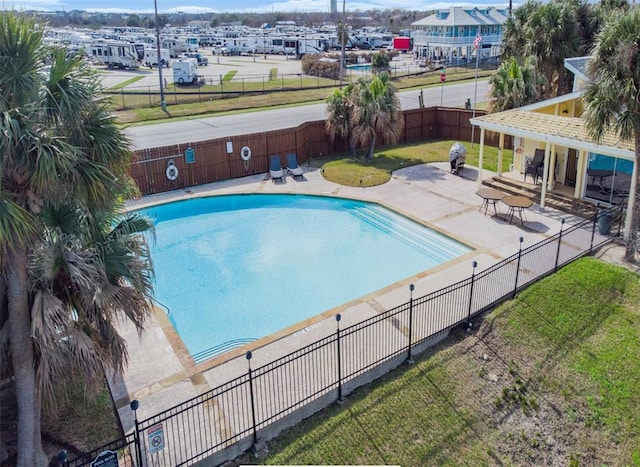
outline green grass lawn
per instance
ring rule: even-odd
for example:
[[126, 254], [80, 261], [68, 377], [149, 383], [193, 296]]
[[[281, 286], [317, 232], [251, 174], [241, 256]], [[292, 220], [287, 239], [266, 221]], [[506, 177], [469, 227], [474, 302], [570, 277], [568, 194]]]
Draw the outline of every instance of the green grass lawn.
[[[448, 156], [450, 148], [456, 142], [452, 140], [437, 140], [406, 145], [377, 148], [373, 160], [369, 161], [364, 156], [364, 151], [359, 151], [356, 158], [346, 157], [314, 159], [314, 164], [322, 166], [323, 175], [327, 180], [347, 186], [374, 186], [387, 182], [390, 178], [393, 171], [404, 167], [431, 162], [444, 162], [449, 160]], [[484, 147], [483, 168], [493, 171], [497, 171], [498, 148], [486, 146]], [[467, 150], [466, 164], [477, 166], [479, 157], [479, 144], [464, 143]], [[504, 151], [504, 158], [511, 157], [511, 151]]]
[[107, 89], [112, 90], [118, 90], [122, 89], [127, 86], [131, 85], [138, 81], [143, 79], [145, 77], [143, 76], [138, 76], [131, 78], [120, 83], [109, 88]]
[[[640, 352], [640, 285], [638, 276], [624, 269], [585, 257], [522, 292], [515, 300], [504, 304], [475, 326], [472, 332], [456, 331], [443, 343], [420, 356], [414, 364], [407, 365], [347, 396], [344, 405], [334, 404], [289, 430], [269, 444], [265, 464], [398, 464], [404, 467], [438, 465], [640, 465]], [[239, 463], [257, 463], [256, 459], [247, 454]]]

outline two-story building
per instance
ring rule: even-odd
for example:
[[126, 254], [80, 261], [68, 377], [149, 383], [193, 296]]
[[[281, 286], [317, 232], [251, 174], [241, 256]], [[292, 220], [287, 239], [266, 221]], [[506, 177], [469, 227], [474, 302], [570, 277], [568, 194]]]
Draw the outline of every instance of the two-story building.
[[479, 37], [479, 58], [497, 56], [501, 54], [501, 48], [503, 27], [508, 17], [508, 10], [493, 7], [473, 8], [453, 7], [449, 9], [439, 10], [427, 17], [412, 23], [413, 30], [411, 35], [414, 45], [414, 53], [417, 57], [432, 60], [442, 60], [446, 63], [460, 63], [476, 56], [475, 41]]

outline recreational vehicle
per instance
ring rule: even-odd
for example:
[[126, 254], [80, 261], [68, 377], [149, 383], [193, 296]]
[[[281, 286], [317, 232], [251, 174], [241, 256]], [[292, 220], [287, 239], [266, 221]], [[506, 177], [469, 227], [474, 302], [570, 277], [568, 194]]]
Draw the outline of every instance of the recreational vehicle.
[[145, 57], [145, 48], [143, 43], [134, 43], [118, 41], [105, 41], [99, 40], [90, 44], [90, 55], [93, 60], [99, 63], [105, 64], [110, 69], [115, 67], [122, 68], [128, 68], [132, 69], [139, 68]]
[[161, 47], [169, 50], [171, 58], [177, 58], [183, 53], [187, 51], [187, 46], [186, 42], [182, 39], [176, 38], [161, 38]]
[[196, 58], [186, 58], [173, 62], [173, 79], [174, 83], [183, 84], [192, 84], [197, 82], [198, 76], [198, 64]]
[[162, 67], [169, 67], [170, 59], [170, 53], [168, 49], [160, 48], [160, 60], [158, 62], [157, 47], [146, 47], [145, 50], [144, 65], [150, 67], [158, 66], [158, 63], [160, 62]]
[[312, 55], [322, 53], [328, 51], [329, 47], [329, 44], [327, 40], [323, 38], [311, 37], [307, 37], [303, 38], [296, 39], [295, 52], [296, 58], [301, 58], [305, 55]]
[[282, 54], [284, 49], [283, 48], [283, 38], [279, 36], [266, 35], [261, 37], [255, 37], [256, 47], [256, 53], [261, 54]]
[[199, 50], [199, 46], [200, 40], [198, 36], [189, 36], [185, 38], [185, 39], [187, 50], [187, 52], [198, 52]]

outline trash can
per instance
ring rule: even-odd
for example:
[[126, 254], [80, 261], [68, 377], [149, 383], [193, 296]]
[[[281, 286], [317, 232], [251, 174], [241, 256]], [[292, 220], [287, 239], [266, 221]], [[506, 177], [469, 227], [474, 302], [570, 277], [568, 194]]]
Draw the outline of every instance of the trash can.
[[601, 211], [598, 215], [598, 230], [599, 234], [604, 235], [610, 235], [613, 219], [611, 212], [607, 210]]

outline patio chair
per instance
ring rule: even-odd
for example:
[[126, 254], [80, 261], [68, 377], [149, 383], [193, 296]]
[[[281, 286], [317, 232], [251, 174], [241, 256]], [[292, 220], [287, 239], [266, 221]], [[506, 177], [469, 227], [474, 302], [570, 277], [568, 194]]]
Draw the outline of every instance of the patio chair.
[[302, 168], [298, 164], [297, 158], [296, 154], [291, 153], [287, 155], [287, 171], [292, 175], [294, 179], [298, 177], [304, 178], [304, 172]]
[[534, 184], [537, 184], [539, 178], [543, 177], [544, 163], [544, 149], [536, 149], [534, 155], [533, 159], [528, 160], [525, 167], [524, 178], [525, 183], [526, 181], [527, 175], [530, 175], [533, 180]]
[[281, 165], [280, 156], [278, 155], [274, 155], [270, 157], [269, 171], [272, 181], [276, 182], [275, 179], [279, 179], [282, 183], [284, 180], [284, 172]]

